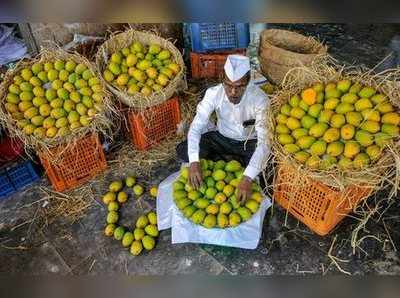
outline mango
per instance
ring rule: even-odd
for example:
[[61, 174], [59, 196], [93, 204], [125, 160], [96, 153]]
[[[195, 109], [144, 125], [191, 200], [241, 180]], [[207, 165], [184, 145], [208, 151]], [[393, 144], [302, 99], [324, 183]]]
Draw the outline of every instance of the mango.
[[317, 169], [319, 168], [322, 161], [318, 156], [311, 155], [306, 162], [306, 165], [311, 168], [313, 169]]
[[[308, 115], [305, 115], [301, 120], [301, 126], [304, 128], [309, 129], [317, 122], [316, 119]], [[298, 129], [297, 127], [295, 130]]]
[[395, 137], [399, 135], [399, 127], [392, 124], [388, 124], [384, 123], [381, 128], [381, 132], [393, 137]]
[[313, 143], [314, 143], [316, 139], [312, 136], [303, 136], [298, 139], [296, 143], [301, 149], [309, 149]]
[[224, 180], [224, 179], [226, 176], [226, 172], [220, 169], [218, 169], [214, 171], [212, 175], [213, 179], [216, 181]]
[[325, 92], [329, 91], [330, 90], [336, 89], [337, 85], [335, 83], [332, 82], [328, 83], [325, 87]]
[[292, 135], [297, 141], [300, 137], [308, 135], [308, 130], [304, 128], [297, 128], [299, 129], [295, 129], [292, 133]]
[[190, 218], [193, 223], [197, 224], [201, 224], [206, 216], [207, 215], [205, 211], [206, 210], [200, 209], [198, 210], [196, 210]]
[[347, 91], [350, 89], [351, 85], [352, 84], [350, 80], [342, 80], [337, 83], [337, 87], [336, 88], [343, 93], [349, 92]]
[[218, 214], [219, 210], [219, 206], [220, 205], [212, 203], [214, 204], [212, 204], [208, 205], [206, 209], [206, 213], [208, 214], [212, 214], [214, 215]]
[[299, 120], [293, 117], [289, 117], [287, 120], [286, 124], [289, 129], [293, 130], [301, 127], [301, 124]]
[[357, 82], [358, 83], [354, 83], [351, 87], [350, 86], [349, 93], [354, 94], [358, 94], [362, 88], [362, 85], [361, 84]]
[[321, 123], [317, 123], [312, 126], [309, 131], [309, 135], [314, 137], [317, 138], [322, 137], [325, 132], [328, 129], [329, 125], [323, 122]]
[[9, 93], [7, 94], [7, 98], [6, 98], [8, 103], [14, 104], [18, 104], [20, 101], [19, 96], [15, 94], [11, 93]]
[[290, 114], [291, 117], [295, 118], [300, 120], [305, 114], [305, 111], [302, 109], [298, 107], [295, 107], [291, 109]]
[[313, 155], [317, 156], [321, 156], [325, 153], [327, 145], [325, 141], [321, 140], [318, 140], [312, 144], [310, 148], [310, 153]]
[[338, 165], [342, 170], [346, 170], [352, 168], [353, 164], [352, 160], [349, 158], [342, 156], [339, 160]]
[[305, 163], [310, 156], [310, 153], [309, 153], [305, 151], [299, 151], [294, 154], [294, 158], [301, 163]]
[[320, 113], [323, 108], [323, 105], [321, 104], [315, 104], [311, 106], [310, 105], [308, 112], [309, 115], [314, 118], [318, 118]]
[[400, 121], [400, 115], [398, 113], [392, 112], [390, 112], [383, 115], [381, 121], [384, 124], [391, 124], [396, 126], [399, 125]]
[[206, 209], [207, 207], [210, 203], [208, 199], [204, 198], [197, 198], [199, 199], [195, 200], [193, 204], [196, 208], [201, 209]]
[[225, 171], [231, 172], [235, 172], [241, 170], [239, 169], [243, 169], [242, 168], [241, 163], [235, 160], [232, 160], [227, 163], [226, 163], [225, 167]]
[[142, 215], [136, 220], [135, 227], [137, 228], [144, 229], [149, 223], [149, 221], [146, 215]]
[[300, 151], [300, 147], [295, 144], [287, 144], [285, 145], [284, 146], [284, 150], [289, 153], [295, 153], [299, 151]]
[[157, 55], [157, 59], [162, 60], [169, 59], [171, 57], [171, 53], [167, 50], [161, 50]]
[[367, 109], [362, 111], [361, 112], [364, 120], [369, 120], [379, 122], [381, 117], [379, 112], [377, 110], [371, 109]]
[[157, 225], [157, 216], [155, 212], [149, 212], [147, 215], [148, 219], [150, 224], [155, 225]]
[[377, 133], [374, 138], [375, 144], [379, 146], [381, 148], [385, 147], [390, 141], [391, 140], [391, 136], [388, 134], [381, 132], [382, 133]]
[[253, 214], [257, 212], [259, 208], [259, 203], [256, 201], [252, 199], [250, 199], [246, 201], [245, 206], [245, 207], [249, 209]]
[[[219, 228], [226, 228], [229, 224], [229, 219], [226, 214], [219, 213], [217, 216], [217, 224]], [[250, 216], [251, 218], [251, 214], [250, 212]]]
[[221, 204], [225, 202], [227, 199], [226, 195], [225, 194], [220, 192], [221, 193], [217, 193], [214, 198], [214, 200], [217, 204]]
[[356, 127], [358, 127], [361, 123], [363, 120], [362, 114], [358, 112], [349, 112], [345, 114], [346, 120], [347, 123], [352, 125]]
[[391, 112], [395, 111], [394, 110], [394, 108], [392, 104], [388, 102], [384, 102], [379, 104], [376, 106], [376, 108], [380, 113], [385, 114]]
[[283, 145], [294, 143], [294, 139], [291, 135], [287, 134], [279, 134], [278, 137], [278, 142]]
[[106, 218], [107, 223], [111, 224], [115, 224], [118, 221], [119, 217], [118, 213], [114, 211], [110, 211], [109, 213], [108, 211], [107, 220]]
[[221, 204], [219, 208], [219, 212], [223, 214], [229, 214], [232, 210], [233, 209], [232, 204], [228, 201], [226, 201]]
[[123, 237], [123, 236], [125, 233], [125, 228], [121, 226], [117, 227], [114, 231], [114, 239], [119, 240], [117, 241], [121, 241]]
[[340, 131], [342, 139], [347, 140], [349, 140], [353, 138], [355, 134], [355, 128], [354, 126], [350, 124], [345, 124], [347, 125], [342, 126]]
[[344, 144], [341, 142], [337, 141], [335, 142], [329, 143], [326, 150], [327, 154], [334, 157], [337, 157], [341, 155], [344, 149]]
[[135, 256], [137, 256], [142, 252], [143, 248], [142, 242], [138, 240], [134, 240], [130, 248], [130, 253]]
[[371, 101], [376, 105], [384, 102], [388, 99], [387, 98], [385, 95], [381, 94], [375, 94], [375, 95], [371, 97]]
[[327, 110], [334, 110], [338, 105], [340, 101], [338, 100], [340, 99], [334, 98], [329, 98], [325, 101], [324, 105], [324, 109]]
[[144, 229], [146, 233], [147, 234], [153, 237], [157, 237], [159, 234], [159, 232], [157, 226], [153, 224], [148, 224], [150, 225], [147, 225]]
[[340, 136], [340, 133], [338, 129], [336, 128], [329, 128], [324, 134], [323, 136], [323, 140], [328, 143], [330, 143], [339, 140]]
[[342, 102], [336, 107], [335, 112], [339, 114], [346, 114], [346, 113], [354, 111], [354, 106], [352, 104], [348, 103], [344, 103]]
[[323, 156], [319, 165], [319, 168], [323, 170], [328, 170], [335, 166], [337, 163], [337, 162], [336, 158], [330, 155], [326, 155], [324, 156]]
[[360, 151], [360, 145], [355, 141], [349, 141], [345, 143], [345, 145], [343, 153], [344, 156], [350, 159], [357, 155]]
[[370, 159], [368, 155], [369, 154], [363, 153], [359, 153], [354, 157], [353, 164], [354, 168], [359, 169], [361, 169], [365, 167], [370, 164]]
[[345, 116], [341, 114], [335, 114], [331, 117], [330, 121], [330, 125], [335, 128], [341, 128], [346, 122]]
[[342, 103], [354, 104], [359, 98], [356, 94], [351, 93], [348, 93], [344, 94], [341, 98]]
[[152, 250], [155, 246], [155, 239], [152, 237], [148, 235], [145, 235], [142, 240], [143, 247], [148, 251]]
[[126, 232], [123, 237], [122, 240], [122, 246], [124, 247], [128, 247], [132, 245], [130, 244], [132, 244], [134, 240], [134, 236], [133, 233], [129, 232]]
[[360, 111], [367, 109], [371, 109], [373, 106], [371, 102], [368, 98], [361, 98], [354, 104], [355, 110], [359, 112]]
[[319, 122], [329, 123], [332, 116], [333, 116], [334, 112], [335, 111], [330, 110], [326, 110], [326, 109], [321, 111], [318, 119]]
[[379, 122], [368, 120], [366, 121], [364, 121], [360, 126], [361, 129], [369, 132], [373, 134], [378, 132], [379, 130], [380, 132], [380, 127]]
[[369, 98], [373, 96], [374, 94], [375, 96], [376, 90], [374, 88], [370, 87], [365, 87], [361, 89], [358, 93], [358, 95], [362, 98]]
[[238, 226], [241, 222], [241, 218], [239, 214], [237, 212], [233, 212], [229, 214], [229, 225], [230, 227], [234, 227]]
[[281, 108], [280, 110], [281, 114], [288, 116], [290, 116], [291, 108], [291, 106], [287, 104], [284, 104]]
[[381, 148], [377, 145], [372, 145], [368, 147], [367, 147], [365, 151], [367, 153], [371, 160], [376, 160], [380, 157], [381, 153]]
[[109, 237], [113, 236], [114, 232], [116, 228], [116, 225], [114, 224], [108, 224], [105, 229], [104, 232], [105, 235]]
[[358, 130], [355, 135], [355, 139], [359, 142], [361, 146], [366, 147], [367, 147], [373, 144], [374, 140], [374, 139], [373, 135], [369, 132], [364, 130]]
[[309, 109], [309, 105], [303, 100], [301, 100], [299, 104], [299, 107], [303, 109], [304, 111], [308, 111]]
[[[183, 215], [187, 218], [190, 218], [197, 209], [195, 206], [191, 205], [187, 206], [182, 210]], [[209, 207], [208, 205], [207, 209]]]
[[213, 214], [207, 214], [206, 217], [205, 217], [202, 225], [206, 228], [210, 228], [210, 229], [215, 227], [217, 223], [217, 217]]
[[290, 97], [289, 102], [290, 106], [293, 107], [298, 107], [300, 100], [301, 100], [299, 96], [298, 95], [294, 95]]
[[341, 91], [336, 88], [337, 89], [331, 89], [327, 91], [325, 91], [325, 97], [329, 99], [332, 98], [336, 98], [336, 99], [340, 98], [342, 94]]

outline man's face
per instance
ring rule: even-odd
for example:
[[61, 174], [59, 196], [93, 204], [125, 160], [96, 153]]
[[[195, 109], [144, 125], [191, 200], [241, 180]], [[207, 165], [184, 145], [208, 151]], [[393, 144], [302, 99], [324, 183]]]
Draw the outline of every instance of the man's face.
[[228, 98], [231, 103], [236, 104], [240, 103], [240, 102], [248, 84], [250, 76], [249, 75], [245, 75], [244, 77], [237, 81], [233, 82], [229, 80], [226, 75], [224, 75], [223, 84], [225, 91], [226, 94]]

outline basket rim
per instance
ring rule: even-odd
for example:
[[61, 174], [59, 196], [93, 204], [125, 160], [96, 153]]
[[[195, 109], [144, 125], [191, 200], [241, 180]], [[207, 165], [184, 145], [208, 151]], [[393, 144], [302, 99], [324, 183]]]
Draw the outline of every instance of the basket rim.
[[[308, 37], [299, 33], [287, 30], [281, 29], [266, 29], [261, 32], [260, 36], [260, 40], [259, 55], [261, 55], [263, 47], [267, 50], [270, 49], [275, 51], [280, 52], [285, 55], [288, 55], [298, 57], [305, 57], [313, 55], [319, 55], [327, 53], [327, 46], [318, 41], [313, 37]], [[292, 51], [286, 49], [281, 47], [276, 46], [270, 39], [269, 36], [277, 33], [278, 32], [283, 33], [287, 36], [291, 36], [302, 39], [306, 42], [313, 43], [314, 47], [318, 47], [318, 51], [314, 53], [299, 53]]]

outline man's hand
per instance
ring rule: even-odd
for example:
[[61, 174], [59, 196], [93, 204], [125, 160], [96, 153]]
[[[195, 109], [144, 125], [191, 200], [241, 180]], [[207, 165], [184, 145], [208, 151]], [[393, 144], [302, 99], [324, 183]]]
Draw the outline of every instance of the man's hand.
[[201, 185], [203, 181], [202, 176], [202, 172], [201, 167], [199, 162], [191, 162], [189, 168], [189, 182], [192, 187], [197, 190]]
[[237, 198], [240, 204], [246, 203], [245, 202], [246, 200], [251, 197], [252, 181], [253, 180], [246, 176], [243, 176], [243, 177], [237, 188]]

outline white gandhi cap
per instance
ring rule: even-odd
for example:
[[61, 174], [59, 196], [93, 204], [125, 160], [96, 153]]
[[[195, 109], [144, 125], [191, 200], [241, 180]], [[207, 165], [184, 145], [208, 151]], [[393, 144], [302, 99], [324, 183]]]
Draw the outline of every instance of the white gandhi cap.
[[248, 57], [241, 55], [229, 55], [227, 58], [224, 68], [226, 74], [230, 81], [234, 82], [240, 79], [250, 71], [250, 61]]

